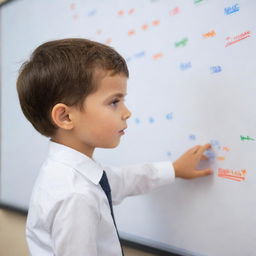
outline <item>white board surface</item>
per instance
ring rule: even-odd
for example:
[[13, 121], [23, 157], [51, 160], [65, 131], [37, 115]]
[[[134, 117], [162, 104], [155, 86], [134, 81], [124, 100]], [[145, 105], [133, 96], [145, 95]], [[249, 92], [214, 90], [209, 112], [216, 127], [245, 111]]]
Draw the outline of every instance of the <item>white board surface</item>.
[[48, 140], [34, 131], [21, 113], [16, 92], [16, 81], [19, 67], [39, 44], [49, 40], [70, 37], [80, 37], [92, 39], [112, 46], [126, 58], [130, 72], [127, 103], [133, 114], [128, 123], [129, 128], [119, 147], [114, 150], [96, 150], [96, 158], [105, 164], [121, 165], [152, 161], [174, 160], [189, 147], [209, 142], [213, 145], [213, 154], [209, 155], [214, 174], [210, 177], [194, 180], [176, 180], [172, 186], [163, 188], [146, 195], [126, 199], [121, 205], [115, 208], [117, 222], [122, 235], [127, 238], [157, 247], [171, 250], [175, 248], [186, 255], [229, 256], [255, 256], [256, 225], [256, 163], [255, 159], [256, 145], [256, 124], [255, 111], [256, 79], [255, 72], [256, 62], [255, 21], [256, 2], [252, 0], [231, 1], [189, 0], [144, 0], [138, 1], [108, 0], [15, 0], [0, 8], [1, 62], [1, 203], [27, 209], [33, 184], [40, 166], [46, 155]]

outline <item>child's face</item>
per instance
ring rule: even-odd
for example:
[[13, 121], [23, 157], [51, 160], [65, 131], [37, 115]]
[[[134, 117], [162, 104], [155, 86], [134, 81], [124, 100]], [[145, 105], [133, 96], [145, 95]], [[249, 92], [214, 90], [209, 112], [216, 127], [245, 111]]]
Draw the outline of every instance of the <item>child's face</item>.
[[87, 155], [92, 156], [93, 151], [96, 147], [101, 148], [114, 148], [119, 144], [121, 136], [124, 135], [124, 131], [127, 127], [126, 121], [131, 115], [124, 102], [124, 98], [127, 90], [127, 78], [123, 75], [119, 74], [113, 76], [107, 75], [101, 80], [97, 91], [86, 98], [84, 104], [84, 110], [82, 111], [75, 107], [72, 111], [74, 126], [73, 130], [74, 140], [77, 144], [77, 150], [81, 151], [85, 148], [89, 152], [82, 152]]

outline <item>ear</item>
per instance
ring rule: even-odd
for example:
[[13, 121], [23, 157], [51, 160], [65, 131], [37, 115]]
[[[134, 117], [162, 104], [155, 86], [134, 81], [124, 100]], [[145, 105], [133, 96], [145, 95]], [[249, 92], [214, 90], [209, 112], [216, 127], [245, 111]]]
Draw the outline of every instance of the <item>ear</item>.
[[73, 127], [73, 123], [70, 117], [70, 107], [62, 103], [57, 103], [53, 108], [51, 112], [51, 117], [55, 125], [60, 128], [66, 130], [71, 130]]

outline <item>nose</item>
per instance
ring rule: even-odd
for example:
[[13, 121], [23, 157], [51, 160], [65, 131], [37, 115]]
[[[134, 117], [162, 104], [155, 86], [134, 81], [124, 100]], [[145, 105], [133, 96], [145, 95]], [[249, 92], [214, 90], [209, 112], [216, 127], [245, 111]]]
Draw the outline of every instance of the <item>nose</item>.
[[123, 120], [126, 120], [130, 118], [131, 117], [131, 113], [127, 107], [125, 105], [124, 113], [122, 117]]

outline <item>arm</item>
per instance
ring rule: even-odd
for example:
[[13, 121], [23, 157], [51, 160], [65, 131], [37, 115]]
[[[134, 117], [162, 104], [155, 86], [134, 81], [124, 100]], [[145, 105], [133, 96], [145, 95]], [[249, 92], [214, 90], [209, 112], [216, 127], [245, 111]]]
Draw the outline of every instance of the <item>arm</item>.
[[173, 167], [171, 162], [160, 162], [156, 163], [148, 163], [123, 167], [118, 168], [118, 167], [105, 168], [111, 187], [113, 204], [117, 204], [121, 202], [125, 197], [135, 195], [141, 194], [145, 193], [162, 186], [169, 184], [173, 181], [175, 176]]
[[203, 146], [198, 145], [190, 149], [186, 152], [172, 164], [169, 162], [164, 162], [130, 166], [121, 168], [116, 168], [106, 169], [110, 182], [112, 191], [112, 195], [113, 203], [116, 204], [120, 203], [125, 197], [144, 193], [148, 192], [158, 187], [172, 183], [175, 177], [190, 179], [204, 176], [212, 174], [212, 170], [208, 169], [200, 170], [196, 169], [201, 159], [208, 159], [202, 154], [211, 147], [210, 144], [207, 144]]
[[85, 256], [97, 256], [96, 235], [97, 229], [97, 225], [99, 218], [99, 214], [97, 208], [92, 200], [88, 200], [84, 195], [78, 194], [73, 194], [73, 195], [61, 202], [57, 207], [52, 227], [51, 233], [53, 244], [54, 255], [59, 256], [78, 256], [82, 255]]

